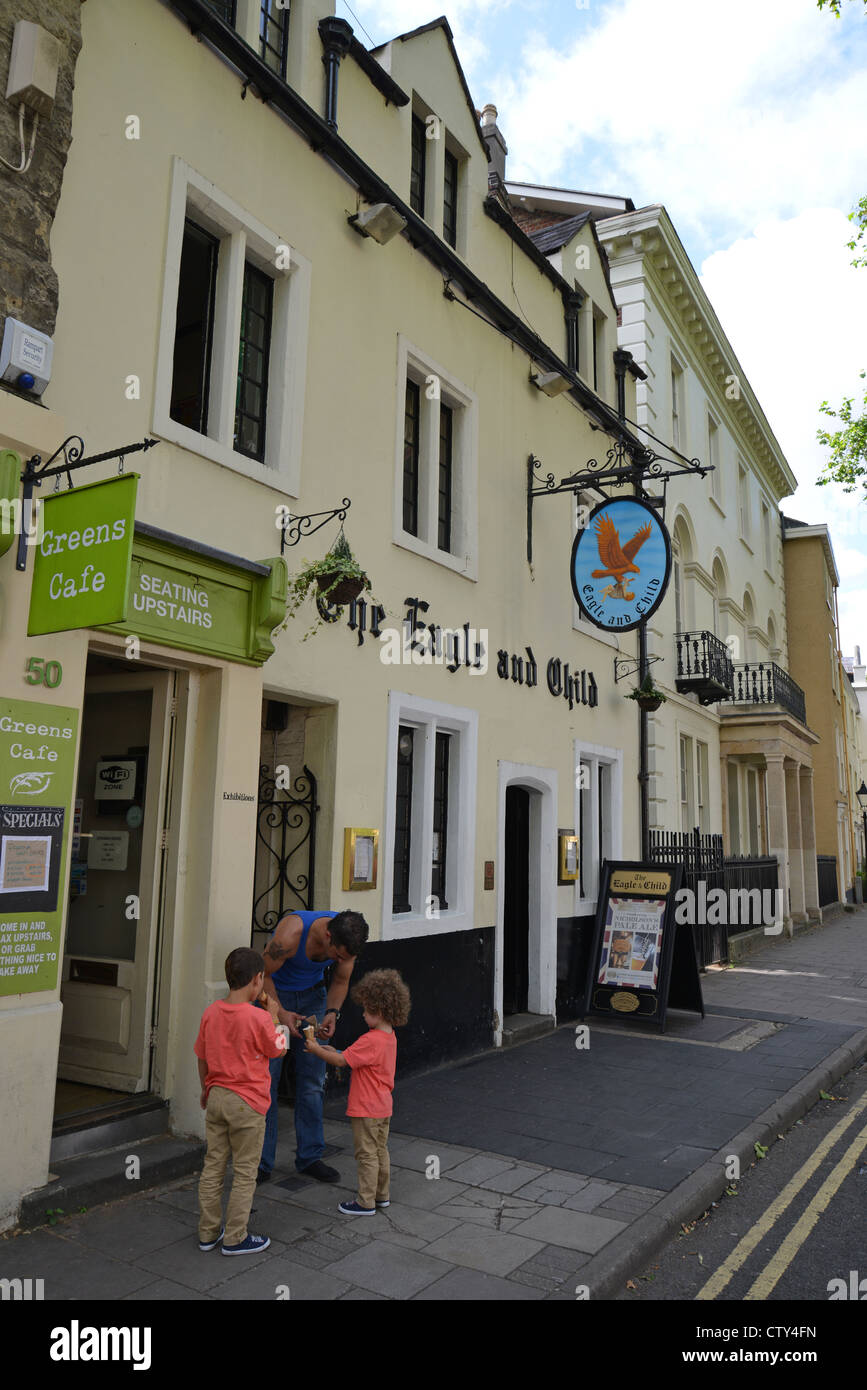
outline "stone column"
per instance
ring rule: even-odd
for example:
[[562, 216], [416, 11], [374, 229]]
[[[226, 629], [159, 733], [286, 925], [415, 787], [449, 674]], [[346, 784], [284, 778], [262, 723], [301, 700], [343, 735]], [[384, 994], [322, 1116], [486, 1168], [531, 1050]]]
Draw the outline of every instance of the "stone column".
[[800, 771], [800, 798], [804, 868], [805, 910], [811, 919], [821, 923], [822, 917], [819, 901], [813, 794], [813, 769], [802, 765]]
[[778, 860], [778, 885], [783, 894], [783, 911], [787, 932], [791, 935], [791, 902], [789, 860], [789, 836], [786, 803], [786, 779], [783, 755], [766, 755], [766, 775], [768, 814], [768, 854]]
[[789, 846], [791, 909], [792, 922], [806, 920], [804, 869], [804, 857], [801, 814], [799, 764], [794, 763], [785, 769], [786, 788], [787, 822]]

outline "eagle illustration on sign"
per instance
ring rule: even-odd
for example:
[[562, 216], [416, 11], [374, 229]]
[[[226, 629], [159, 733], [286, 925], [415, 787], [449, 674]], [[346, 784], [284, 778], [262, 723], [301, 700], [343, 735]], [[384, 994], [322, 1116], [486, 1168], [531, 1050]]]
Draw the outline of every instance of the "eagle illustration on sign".
[[633, 563], [635, 555], [650, 535], [652, 528], [650, 522], [643, 526], [621, 547], [618, 531], [610, 517], [602, 516], [597, 521], [596, 530], [599, 558], [605, 568], [593, 570], [591, 574], [593, 578], [613, 577], [616, 582], [603, 590], [603, 596], [631, 601], [636, 595], [624, 591], [624, 578], [627, 573], [640, 574], [640, 567]]
[[572, 551], [570, 577], [574, 594], [583, 616], [596, 626], [608, 631], [627, 631], [636, 627], [654, 612], [665, 594], [671, 569], [671, 548], [668, 533], [654, 508], [640, 498], [621, 498], [601, 503], [591, 514], [587, 523], [576, 535]]

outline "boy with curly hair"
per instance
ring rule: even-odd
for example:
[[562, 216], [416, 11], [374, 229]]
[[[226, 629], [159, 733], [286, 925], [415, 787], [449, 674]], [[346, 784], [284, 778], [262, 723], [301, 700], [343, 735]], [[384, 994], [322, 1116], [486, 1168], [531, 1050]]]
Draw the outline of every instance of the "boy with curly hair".
[[374, 1216], [377, 1209], [389, 1206], [390, 1163], [387, 1148], [396, 1062], [396, 1041], [393, 1029], [406, 1023], [410, 1013], [410, 993], [397, 970], [383, 969], [367, 973], [352, 990], [351, 999], [361, 1006], [369, 1032], [342, 1052], [314, 1042], [311, 1029], [306, 1037], [305, 1048], [324, 1061], [338, 1067], [349, 1066], [352, 1072], [346, 1113], [351, 1120], [358, 1173], [358, 1201], [340, 1203], [338, 1209], [342, 1214], [354, 1216]]

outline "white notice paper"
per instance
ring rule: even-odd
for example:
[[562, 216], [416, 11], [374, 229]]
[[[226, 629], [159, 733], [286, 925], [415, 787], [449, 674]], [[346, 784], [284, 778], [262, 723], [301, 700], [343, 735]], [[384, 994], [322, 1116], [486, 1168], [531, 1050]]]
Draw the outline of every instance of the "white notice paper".
[[91, 835], [88, 850], [88, 868], [98, 870], [125, 870], [127, 865], [129, 834], [126, 830], [122, 832], [96, 832]]

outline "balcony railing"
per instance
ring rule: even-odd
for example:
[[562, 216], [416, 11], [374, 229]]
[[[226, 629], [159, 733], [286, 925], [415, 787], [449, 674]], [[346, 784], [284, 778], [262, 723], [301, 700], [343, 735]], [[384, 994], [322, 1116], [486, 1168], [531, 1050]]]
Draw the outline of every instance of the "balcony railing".
[[731, 699], [734, 691], [733, 666], [727, 645], [709, 631], [676, 633], [677, 669], [675, 684], [679, 692], [697, 694], [700, 704], [709, 704], [715, 701]]
[[675, 633], [677, 663], [675, 685], [679, 692], [696, 694], [701, 704], [730, 701], [736, 704], [757, 704], [778, 705], [806, 724], [805, 697], [803, 691], [787, 672], [773, 662], [732, 662], [727, 645], [711, 632], [704, 630]]
[[805, 694], [790, 675], [773, 662], [738, 662], [734, 664], [734, 693], [732, 697], [735, 704], [776, 704], [787, 710], [806, 725]]

